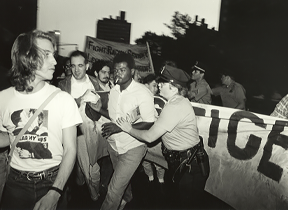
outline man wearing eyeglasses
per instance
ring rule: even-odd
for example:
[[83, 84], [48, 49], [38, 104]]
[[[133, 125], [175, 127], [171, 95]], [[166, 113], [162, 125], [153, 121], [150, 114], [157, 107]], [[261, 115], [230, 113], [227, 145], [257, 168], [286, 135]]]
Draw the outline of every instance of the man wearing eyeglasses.
[[65, 62], [64, 63], [64, 70], [65, 76], [69, 76], [72, 75], [71, 65], [70, 60], [70, 58], [66, 58]]

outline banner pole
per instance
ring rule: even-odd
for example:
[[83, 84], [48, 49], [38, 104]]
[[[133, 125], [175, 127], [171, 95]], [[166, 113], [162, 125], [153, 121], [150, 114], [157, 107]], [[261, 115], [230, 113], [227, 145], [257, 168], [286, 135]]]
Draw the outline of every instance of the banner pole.
[[151, 57], [149, 45], [147, 41], [146, 42], [148, 53], [149, 60], [151, 69], [153, 73], [154, 74], [155, 74], [153, 64], [152, 57]]

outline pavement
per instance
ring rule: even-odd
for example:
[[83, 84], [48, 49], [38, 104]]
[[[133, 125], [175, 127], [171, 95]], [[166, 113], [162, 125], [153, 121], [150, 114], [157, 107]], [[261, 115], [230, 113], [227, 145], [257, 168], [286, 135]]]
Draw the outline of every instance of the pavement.
[[[171, 193], [171, 186], [166, 182], [164, 186], [159, 184], [158, 181], [149, 182], [148, 178], [144, 172], [141, 163], [131, 180], [132, 189], [133, 195], [133, 199], [131, 202], [127, 203], [124, 209], [139, 209], [143, 210], [170, 209], [180, 209], [176, 199]], [[90, 196], [88, 188], [86, 184], [79, 186], [76, 183], [75, 175], [75, 171], [72, 172], [70, 183], [71, 192], [70, 199], [68, 206], [69, 209], [77, 210], [100, 209], [101, 206], [106, 194], [110, 178], [113, 171], [111, 163], [109, 157], [105, 157], [100, 161], [101, 173], [101, 179], [100, 196], [97, 201], [93, 201]], [[201, 200], [201, 205], [194, 209], [224, 210], [233, 209], [233, 208], [221, 200], [212, 195], [205, 191], [204, 197]]]

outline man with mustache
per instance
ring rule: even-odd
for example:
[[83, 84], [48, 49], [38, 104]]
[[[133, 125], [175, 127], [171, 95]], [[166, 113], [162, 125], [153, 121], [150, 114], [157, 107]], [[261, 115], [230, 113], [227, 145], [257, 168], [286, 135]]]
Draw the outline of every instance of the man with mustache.
[[102, 60], [98, 60], [100, 61], [97, 61], [93, 64], [92, 69], [93, 70], [97, 80], [100, 86], [103, 91], [110, 91], [110, 89], [114, 86], [112, 82], [110, 80], [110, 71], [111, 71], [109, 63]]

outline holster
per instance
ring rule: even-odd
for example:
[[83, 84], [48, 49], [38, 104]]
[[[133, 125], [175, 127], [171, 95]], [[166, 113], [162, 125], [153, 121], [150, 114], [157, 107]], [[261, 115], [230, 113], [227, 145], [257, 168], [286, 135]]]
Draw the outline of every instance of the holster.
[[200, 140], [198, 144], [193, 147], [183, 151], [179, 151], [169, 150], [165, 147], [163, 143], [162, 144], [162, 151], [163, 155], [168, 163], [168, 169], [172, 171], [173, 175], [172, 180], [174, 182], [181, 179], [182, 175], [188, 170], [190, 174], [192, 168], [192, 161], [196, 161], [201, 169], [202, 175], [206, 177], [209, 173], [209, 168], [207, 168], [207, 164], [205, 164], [205, 161], [208, 161], [208, 157], [205, 153], [203, 142], [203, 140], [201, 136], [199, 136]]
[[204, 148], [203, 139], [200, 135], [199, 137], [200, 139], [199, 146], [198, 150], [196, 154], [196, 159], [199, 166], [201, 170], [202, 175], [205, 177], [207, 177], [208, 176], [210, 172], [208, 156], [205, 151]]

